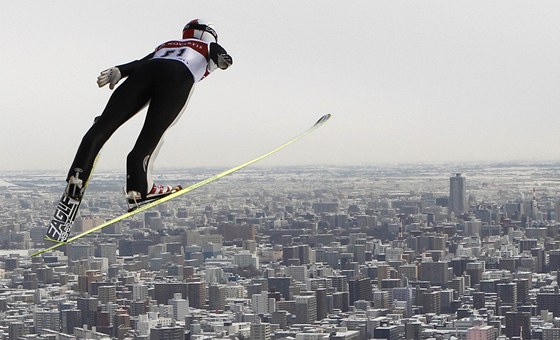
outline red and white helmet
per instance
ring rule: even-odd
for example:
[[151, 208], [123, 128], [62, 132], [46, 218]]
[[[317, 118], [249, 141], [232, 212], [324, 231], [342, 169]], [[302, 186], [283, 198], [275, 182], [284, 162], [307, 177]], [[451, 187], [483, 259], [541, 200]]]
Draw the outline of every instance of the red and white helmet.
[[186, 24], [183, 30], [183, 39], [192, 38], [198, 39], [207, 42], [217, 42], [218, 36], [212, 24], [202, 19], [194, 19]]

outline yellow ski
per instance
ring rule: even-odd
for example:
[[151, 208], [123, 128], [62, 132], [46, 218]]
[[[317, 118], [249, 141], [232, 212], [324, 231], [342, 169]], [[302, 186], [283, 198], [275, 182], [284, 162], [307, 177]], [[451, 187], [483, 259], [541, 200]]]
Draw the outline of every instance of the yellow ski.
[[259, 161], [281, 150], [312, 132], [328, 120], [331, 116], [330, 114], [326, 114], [319, 119], [313, 126], [291, 140], [271, 151], [247, 162], [213, 176], [182, 189], [157, 200], [144, 204], [132, 211], [128, 212], [88, 230], [71, 237], [65, 242], [58, 243], [52, 246], [34, 253], [32, 256], [36, 256], [55, 249], [61, 246], [77, 240], [82, 237], [89, 234], [102, 229], [108, 226], [139, 213], [145, 211], [165, 202], [192, 191], [196, 189], [226, 176], [246, 167]]

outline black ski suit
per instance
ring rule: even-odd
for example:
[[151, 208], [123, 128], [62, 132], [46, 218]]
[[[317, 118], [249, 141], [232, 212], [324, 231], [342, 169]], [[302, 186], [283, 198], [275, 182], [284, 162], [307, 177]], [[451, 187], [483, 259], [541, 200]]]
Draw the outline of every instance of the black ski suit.
[[118, 66], [122, 78], [128, 77], [112, 94], [104, 110], [83, 138], [68, 173], [67, 179], [77, 174], [85, 183], [90, 175], [96, 157], [105, 143], [118, 128], [147, 105], [149, 104], [144, 124], [135, 144], [127, 158], [127, 191], [137, 191], [143, 196], [151, 190], [152, 181], [150, 171], [160, 143], [165, 132], [178, 118], [186, 105], [194, 84], [202, 79], [215, 69], [218, 62], [218, 55], [228, 54], [218, 43], [209, 43], [194, 39], [181, 39], [162, 44], [155, 51], [142, 59]]

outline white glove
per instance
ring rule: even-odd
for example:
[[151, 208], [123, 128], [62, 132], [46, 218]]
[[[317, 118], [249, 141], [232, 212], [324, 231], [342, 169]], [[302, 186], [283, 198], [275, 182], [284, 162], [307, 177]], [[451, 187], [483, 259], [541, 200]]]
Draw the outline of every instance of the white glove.
[[231, 56], [228, 54], [219, 54], [217, 59], [218, 59], [217, 65], [220, 69], [224, 70], [226, 69], [233, 64], [233, 60]]
[[109, 88], [112, 90], [119, 81], [121, 78], [121, 74], [120, 70], [116, 67], [112, 67], [108, 69], [101, 72], [97, 79], [97, 83], [99, 87], [102, 87], [108, 84], [109, 84]]

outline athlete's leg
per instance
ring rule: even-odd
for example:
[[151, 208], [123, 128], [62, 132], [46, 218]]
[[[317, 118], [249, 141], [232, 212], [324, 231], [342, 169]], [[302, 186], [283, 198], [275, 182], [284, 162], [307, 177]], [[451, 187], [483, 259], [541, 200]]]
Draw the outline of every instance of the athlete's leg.
[[114, 91], [101, 115], [96, 120], [92, 127], [87, 131], [82, 140], [68, 173], [67, 180], [78, 173], [81, 180], [86, 181], [90, 176], [95, 158], [104, 144], [119, 127], [144, 107], [149, 102], [150, 94], [149, 77], [143, 77], [135, 73], [128, 78], [118, 87]]
[[134, 147], [127, 157], [127, 191], [137, 191], [144, 197], [151, 190], [153, 185], [150, 172], [161, 141], [164, 134], [170, 126], [174, 124], [184, 109], [194, 85], [193, 77], [185, 66], [175, 61], [161, 60], [158, 66], [159, 71], [144, 124]]

